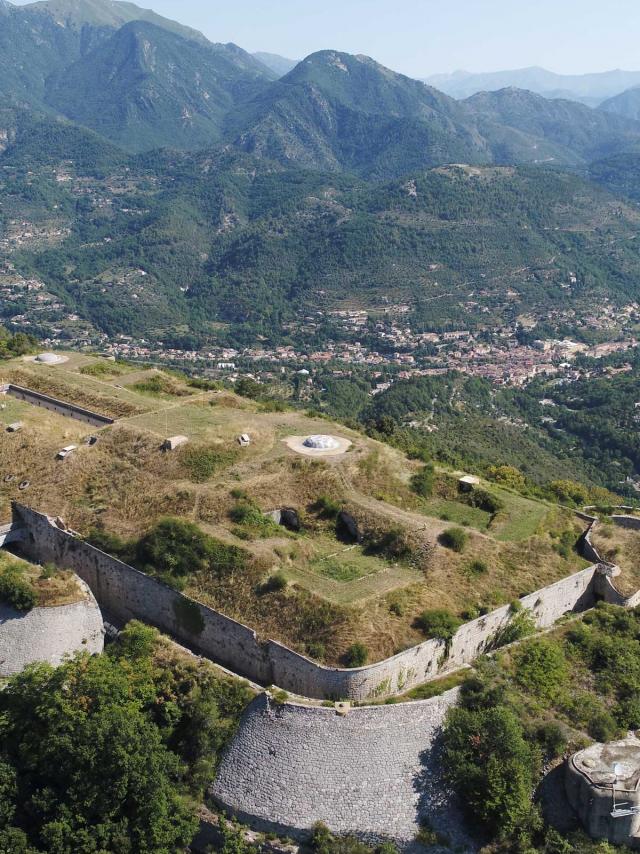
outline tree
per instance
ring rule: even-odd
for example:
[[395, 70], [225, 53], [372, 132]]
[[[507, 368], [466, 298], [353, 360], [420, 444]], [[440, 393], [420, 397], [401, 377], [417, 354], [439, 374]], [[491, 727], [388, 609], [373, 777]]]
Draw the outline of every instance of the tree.
[[81, 656], [55, 670], [46, 665], [32, 666], [11, 681], [0, 696], [0, 754], [14, 770], [17, 794], [13, 806], [13, 823], [46, 851], [72, 854], [105, 850], [117, 852], [170, 852], [190, 842], [198, 826], [177, 784], [181, 771], [180, 759], [164, 745], [161, 731], [145, 711], [145, 702], [151, 698], [152, 684], [144, 668], [135, 673], [106, 654], [98, 657]]
[[489, 831], [500, 838], [506, 838], [531, 821], [532, 809], [532, 794], [538, 759], [535, 750], [528, 744], [521, 724], [514, 712], [503, 705], [492, 708], [474, 710], [457, 707], [449, 711], [444, 730], [444, 765], [449, 781], [458, 793], [474, 818], [482, 822]]

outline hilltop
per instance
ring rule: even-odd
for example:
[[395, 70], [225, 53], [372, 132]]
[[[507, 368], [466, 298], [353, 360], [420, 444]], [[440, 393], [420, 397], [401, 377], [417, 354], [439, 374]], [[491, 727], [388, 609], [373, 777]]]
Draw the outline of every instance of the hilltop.
[[[424, 608], [446, 608], [459, 620], [489, 610], [586, 566], [571, 549], [583, 526], [570, 513], [491, 483], [483, 483], [484, 505], [473, 506], [457, 486], [458, 473], [444, 468], [436, 473], [432, 497], [422, 498], [412, 485], [424, 466], [398, 451], [343, 426], [218, 390], [205, 391], [177, 376], [73, 354], [67, 363], [50, 368], [19, 360], [5, 364], [4, 378], [115, 417], [115, 426], [98, 431], [95, 445], [82, 444], [91, 427], [7, 397], [1, 422], [23, 421], [23, 430], [1, 443], [1, 467], [9, 474], [0, 485], [5, 517], [12, 497], [57, 516], [104, 548], [183, 587], [197, 598], [303, 652], [331, 663], [343, 661], [355, 639], [364, 644], [370, 661], [385, 657], [424, 638], [415, 621]], [[191, 567], [184, 576], [159, 565], [147, 567], [143, 543], [165, 535], [156, 526], [166, 516], [195, 524], [220, 552], [220, 567], [232, 559], [235, 570], [212, 577]], [[337, 434], [353, 444], [343, 455], [313, 459], [288, 448], [286, 437], [319, 434]], [[360, 529], [362, 541], [342, 541], [336, 532], [336, 513], [347, 511]], [[302, 531], [289, 531], [264, 514], [284, 508], [293, 508], [301, 519]], [[168, 435], [186, 435], [190, 442], [172, 453], [159, 448]], [[462, 549], [444, 545], [446, 531], [463, 524]], [[71, 443], [80, 446], [66, 460], [55, 460], [58, 449]], [[249, 433], [250, 447], [239, 447], [237, 436]]]

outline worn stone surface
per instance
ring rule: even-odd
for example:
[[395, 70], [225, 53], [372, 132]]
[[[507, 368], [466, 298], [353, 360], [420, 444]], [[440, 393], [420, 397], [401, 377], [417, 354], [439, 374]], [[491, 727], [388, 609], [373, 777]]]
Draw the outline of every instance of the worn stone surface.
[[220, 806], [255, 828], [301, 838], [307, 836], [314, 823], [321, 820], [335, 833], [351, 833], [371, 841], [389, 838], [405, 845], [415, 839], [420, 815], [428, 817], [431, 827], [449, 836], [453, 848], [471, 848], [458, 807], [442, 785], [437, 738], [447, 710], [456, 703], [458, 688], [438, 697], [415, 703], [353, 708], [344, 718], [332, 708], [273, 703], [266, 694], [260, 695], [245, 711], [238, 732], [224, 756], [209, 796]]
[[93, 654], [102, 652], [104, 635], [102, 615], [94, 597], [88, 587], [82, 582], [87, 598], [72, 604], [48, 608], [37, 607], [26, 613], [18, 611], [0, 602], [0, 676], [6, 677], [18, 673], [29, 664], [42, 661], [58, 666], [66, 656], [83, 650]]

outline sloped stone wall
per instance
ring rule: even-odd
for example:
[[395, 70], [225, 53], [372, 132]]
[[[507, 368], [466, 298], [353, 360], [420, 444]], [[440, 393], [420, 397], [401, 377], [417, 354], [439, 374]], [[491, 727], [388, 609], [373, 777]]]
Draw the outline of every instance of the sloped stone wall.
[[[273, 640], [260, 642], [254, 631], [216, 611], [192, 600], [175, 590], [89, 545], [70, 532], [61, 528], [45, 515], [15, 503], [14, 510], [16, 527], [23, 527], [27, 534], [23, 546], [32, 559], [52, 562], [75, 570], [88, 584], [106, 615], [123, 622], [137, 618], [157, 627], [197, 652], [262, 685], [275, 684], [291, 693], [318, 699], [349, 699], [361, 702], [400, 693], [450, 670], [471, 662], [490, 648], [497, 634], [511, 619], [510, 607], [506, 606], [462, 626], [453, 638], [448, 651], [441, 641], [429, 640], [383, 661], [355, 669], [330, 668], [319, 664]], [[538, 627], [547, 628], [566, 613], [586, 610], [595, 604], [600, 570], [595, 565], [521, 599], [522, 607], [531, 611]]]
[[325, 822], [334, 833], [352, 834], [372, 842], [390, 838], [404, 845], [414, 840], [421, 818], [427, 818], [433, 828], [449, 837], [452, 850], [466, 850], [470, 844], [459, 809], [442, 784], [437, 740], [447, 710], [457, 702], [458, 688], [435, 698], [413, 703], [354, 708], [344, 717], [331, 708], [273, 703], [265, 693], [256, 698], [245, 711], [237, 733], [224, 756], [209, 794], [215, 803], [255, 829], [304, 839], [317, 821]]
[[0, 602], [0, 676], [7, 677], [20, 672], [29, 664], [36, 662], [47, 662], [55, 666], [59, 665], [65, 657], [79, 651], [86, 651], [93, 654], [102, 652], [104, 640], [103, 619], [98, 605], [89, 588], [83, 583], [85, 598], [75, 603], [53, 607], [37, 607], [25, 613]]

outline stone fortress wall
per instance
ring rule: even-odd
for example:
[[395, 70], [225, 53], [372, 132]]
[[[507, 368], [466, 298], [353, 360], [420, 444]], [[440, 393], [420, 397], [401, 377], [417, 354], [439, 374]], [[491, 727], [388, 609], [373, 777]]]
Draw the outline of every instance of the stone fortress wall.
[[48, 395], [10, 383], [0, 386], [0, 393], [6, 394], [35, 406], [40, 407], [64, 416], [72, 418], [95, 427], [103, 427], [113, 424], [114, 420], [106, 416], [96, 413], [72, 403], [59, 400]]
[[36, 607], [25, 613], [14, 609], [6, 604], [0, 602], [0, 677], [8, 677], [20, 672], [29, 664], [43, 660], [57, 667], [66, 656], [79, 651], [86, 651], [92, 654], [102, 652], [104, 639], [103, 619], [97, 603], [88, 586], [81, 581], [86, 597], [75, 603], [49, 607]]
[[[344, 669], [323, 666], [273, 640], [260, 641], [255, 631], [228, 617], [195, 601], [90, 545], [49, 517], [16, 503], [14, 507], [14, 529], [23, 529], [22, 548], [31, 559], [42, 562], [49, 561], [74, 570], [89, 586], [106, 616], [120, 623], [136, 618], [155, 626], [195, 651], [221, 664], [236, 673], [263, 685], [275, 685], [293, 694], [316, 699], [345, 699], [362, 702], [395, 695], [466, 664], [490, 649], [498, 631], [507, 625], [512, 616], [510, 607], [506, 606], [462, 626], [453, 637], [448, 652], [443, 641], [429, 640], [383, 661], [355, 669]], [[566, 613], [585, 611], [599, 599], [625, 605], [610, 579], [616, 569], [601, 562], [521, 599], [522, 607], [530, 611], [540, 629], [548, 627]]]
[[353, 708], [345, 715], [331, 708], [313, 707], [291, 703], [277, 704], [266, 694], [259, 695], [244, 711], [237, 733], [224, 755], [208, 796], [220, 807], [254, 829], [304, 839], [317, 821], [323, 821], [334, 833], [355, 835], [373, 843], [389, 837], [403, 846], [412, 841], [425, 819], [431, 828], [447, 836], [452, 850], [464, 851], [471, 847], [461, 812], [441, 779], [438, 738], [447, 710], [457, 703], [458, 688], [431, 699], [410, 703]]

